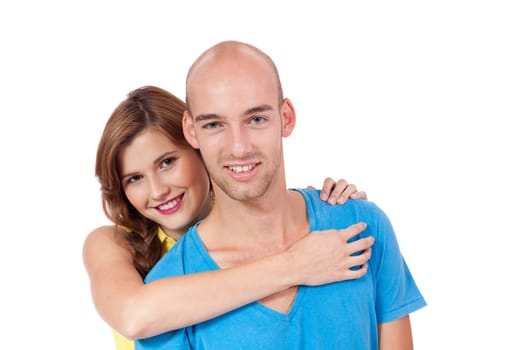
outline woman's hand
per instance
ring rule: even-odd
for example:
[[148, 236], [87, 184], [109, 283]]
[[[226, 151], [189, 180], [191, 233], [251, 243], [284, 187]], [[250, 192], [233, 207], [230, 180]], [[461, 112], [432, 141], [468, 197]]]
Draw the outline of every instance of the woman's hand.
[[359, 234], [366, 229], [366, 224], [362, 223], [358, 223], [341, 230], [332, 230], [316, 231], [309, 234], [295, 243], [286, 253], [289, 254], [290, 262], [290, 266], [295, 273], [294, 274], [298, 279], [297, 284], [314, 286], [339, 281], [355, 279], [362, 277], [367, 271], [368, 266], [367, 263], [371, 255], [371, 247], [374, 242], [374, 238], [370, 236], [348, 243], [351, 238]]
[[[349, 199], [363, 199], [367, 200], [367, 196], [365, 191], [358, 191], [356, 186], [353, 184], [349, 184], [345, 179], [341, 179], [337, 181], [329, 177], [325, 179], [320, 195], [321, 200], [325, 201], [332, 205], [339, 204], [343, 204]], [[308, 186], [308, 188], [315, 188], [312, 186]]]

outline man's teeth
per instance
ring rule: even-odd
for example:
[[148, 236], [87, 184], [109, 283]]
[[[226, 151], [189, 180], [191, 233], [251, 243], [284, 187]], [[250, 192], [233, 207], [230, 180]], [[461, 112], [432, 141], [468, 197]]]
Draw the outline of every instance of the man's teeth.
[[159, 206], [159, 209], [162, 210], [167, 210], [172, 208], [175, 207], [180, 200], [179, 198], [175, 199], [174, 200]]
[[252, 165], [234, 166], [229, 166], [229, 168], [231, 171], [236, 173], [247, 172], [251, 170], [256, 166], [252, 164]]

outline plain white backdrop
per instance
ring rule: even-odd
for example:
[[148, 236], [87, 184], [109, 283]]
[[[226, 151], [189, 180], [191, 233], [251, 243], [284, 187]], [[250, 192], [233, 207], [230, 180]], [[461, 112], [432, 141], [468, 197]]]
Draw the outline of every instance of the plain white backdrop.
[[83, 239], [95, 227], [108, 223], [101, 210], [98, 184], [94, 176], [94, 158], [99, 137], [110, 113], [129, 91], [143, 85], [158, 85], [184, 98], [184, 78], [190, 63], [205, 49], [220, 40], [235, 39], [250, 42], [272, 55], [280, 71], [284, 90], [296, 107], [299, 124], [285, 145], [289, 187], [320, 186], [324, 177], [345, 178], [355, 184], [390, 215], [405, 257], [429, 306], [411, 315], [416, 349], [525, 349], [521, 317], [525, 312], [523, 297], [525, 186], [524, 154], [525, 80], [525, 11], [521, 1], [376, 1], [372, 2], [200, 1], [133, 1], [8, 1], [0, 3], [0, 147], [2, 167], [0, 213], [2, 226], [0, 319], [2, 324], [2, 342], [8, 349], [113, 349], [111, 333], [94, 309], [81, 256]]

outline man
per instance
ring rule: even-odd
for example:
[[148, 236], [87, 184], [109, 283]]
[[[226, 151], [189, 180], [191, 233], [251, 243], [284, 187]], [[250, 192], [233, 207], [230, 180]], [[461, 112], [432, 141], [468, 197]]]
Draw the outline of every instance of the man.
[[257, 48], [240, 42], [222, 42], [204, 52], [190, 68], [187, 78], [187, 111], [184, 118], [184, 134], [192, 146], [199, 149], [210, 175], [215, 195], [214, 207], [207, 218], [189, 230], [183, 239], [154, 268], [146, 278], [147, 282], [171, 275], [226, 268], [251, 261], [286, 249], [299, 239], [313, 230], [345, 228], [352, 225], [362, 233], [354, 239], [371, 235], [376, 239], [367, 274], [360, 279], [313, 287], [294, 287], [198, 325], [137, 342], [137, 348], [158, 349], [178, 346], [184, 348], [205, 349], [412, 349], [412, 340], [409, 313], [426, 305], [400, 253], [393, 230], [387, 217], [375, 204], [367, 201], [350, 201], [344, 205], [333, 207], [320, 202], [315, 190], [288, 190], [286, 186], [282, 142], [294, 129], [296, 118], [293, 105], [283, 94], [277, 70], [272, 60]]

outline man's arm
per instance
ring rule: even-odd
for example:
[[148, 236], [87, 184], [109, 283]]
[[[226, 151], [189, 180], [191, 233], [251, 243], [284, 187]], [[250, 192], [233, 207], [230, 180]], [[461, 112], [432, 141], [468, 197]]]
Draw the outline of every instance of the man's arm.
[[378, 325], [379, 345], [379, 350], [413, 350], [413, 343], [410, 320], [409, 315], [396, 320], [384, 323]]

